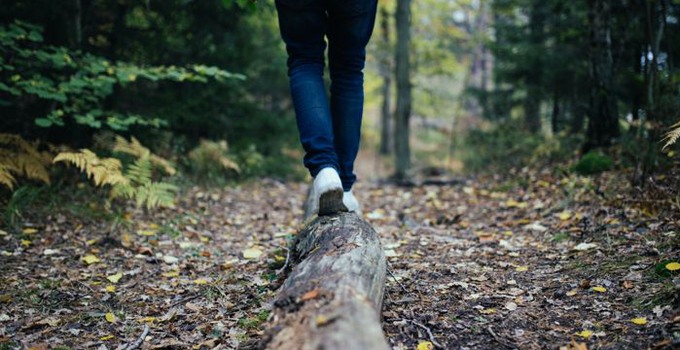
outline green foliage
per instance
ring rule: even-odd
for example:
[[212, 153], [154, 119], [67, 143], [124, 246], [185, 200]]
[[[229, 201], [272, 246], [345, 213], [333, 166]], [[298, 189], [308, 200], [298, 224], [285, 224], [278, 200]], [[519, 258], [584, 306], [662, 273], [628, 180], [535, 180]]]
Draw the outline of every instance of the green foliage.
[[581, 175], [592, 175], [600, 173], [606, 171], [611, 170], [613, 166], [613, 160], [608, 156], [596, 151], [591, 151], [586, 154], [572, 167], [572, 171], [573, 171]]
[[466, 169], [474, 172], [484, 169], [497, 170], [524, 166], [528, 163], [534, 150], [541, 145], [542, 138], [524, 131], [518, 127], [509, 123], [492, 126], [489, 130], [474, 129], [470, 130], [466, 136], [462, 146], [465, 153], [461, 155]]
[[16, 20], [7, 26], [0, 26], [0, 52], [3, 58], [0, 62], [0, 90], [10, 99], [0, 101], [4, 105], [46, 104], [50, 107], [45, 114], [35, 119], [35, 124], [41, 127], [63, 126], [68, 118], [72, 119], [75, 123], [97, 129], [105, 127], [115, 130], [125, 130], [134, 125], [152, 126], [158, 127], [166, 123], [160, 118], [148, 118], [132, 113], [124, 113], [104, 108], [104, 100], [114, 94], [116, 87], [123, 87], [140, 79], [152, 82], [165, 81], [188, 82], [206, 82], [211, 78], [220, 81], [228, 79], [244, 79], [242, 75], [232, 74], [224, 70], [204, 65], [190, 65], [186, 67], [166, 66], [144, 66], [122, 62], [113, 62], [106, 58], [59, 46], [48, 45], [43, 42], [42, 27]]

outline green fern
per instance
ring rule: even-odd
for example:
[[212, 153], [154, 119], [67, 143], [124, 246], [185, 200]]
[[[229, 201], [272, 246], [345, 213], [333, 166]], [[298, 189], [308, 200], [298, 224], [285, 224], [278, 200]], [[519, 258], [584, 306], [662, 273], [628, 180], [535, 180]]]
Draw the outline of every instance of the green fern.
[[664, 150], [668, 147], [676, 143], [676, 142], [680, 137], [680, 122], [679, 122], [669, 127], [673, 130], [671, 130], [667, 133], [666, 134], [662, 140], [666, 142], [662, 149], [663, 150]]

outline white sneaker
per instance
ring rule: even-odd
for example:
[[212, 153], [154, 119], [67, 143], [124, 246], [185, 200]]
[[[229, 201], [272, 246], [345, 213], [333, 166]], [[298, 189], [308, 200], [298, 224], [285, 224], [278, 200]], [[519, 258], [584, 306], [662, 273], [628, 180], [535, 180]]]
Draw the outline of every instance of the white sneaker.
[[312, 191], [311, 195], [313, 200], [311, 208], [311, 213], [321, 216], [334, 214], [342, 211], [346, 212], [347, 208], [343, 203], [343, 190], [341, 181], [337, 172], [334, 168], [327, 167], [321, 170], [314, 179]]
[[361, 211], [360, 206], [356, 198], [353, 194], [351, 190], [343, 193], [343, 202], [346, 207], [347, 207], [348, 211], [357, 213], [360, 217], [361, 215]]

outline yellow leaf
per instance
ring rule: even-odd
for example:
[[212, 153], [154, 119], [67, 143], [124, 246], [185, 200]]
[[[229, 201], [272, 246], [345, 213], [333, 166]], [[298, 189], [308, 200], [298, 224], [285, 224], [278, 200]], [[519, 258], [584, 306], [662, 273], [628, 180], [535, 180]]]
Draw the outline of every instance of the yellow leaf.
[[21, 240], [21, 245], [25, 247], [26, 247], [30, 246], [31, 242], [30, 240]]
[[637, 325], [645, 325], [647, 322], [646, 318], [642, 317], [638, 317], [640, 318], [635, 318], [631, 320], [631, 322]]
[[116, 291], [116, 287], [112, 285], [110, 285], [105, 288], [107, 292], [108, 292], [112, 293]]
[[99, 339], [102, 341], [105, 341], [113, 339], [115, 337], [112, 335], [105, 335], [107, 336], [103, 336]]
[[680, 270], [680, 263], [676, 262], [671, 262], [667, 264], [666, 263], [665, 268], [670, 271], [675, 271]]
[[134, 74], [129, 74], [128, 76], [128, 80], [132, 82], [134, 82], [136, 80], [137, 76]]
[[178, 277], [179, 275], [179, 271], [171, 271], [161, 274], [165, 277], [171, 278], [174, 277]]
[[100, 262], [100, 259], [94, 255], [90, 254], [85, 256], [80, 260], [84, 261], [87, 265], [95, 264], [94, 263]]
[[479, 313], [486, 314], [492, 314], [496, 313], [496, 309], [494, 308], [487, 308], [479, 311], [481, 312]]
[[567, 296], [573, 296], [577, 294], [578, 293], [577, 290], [573, 289], [575, 290], [571, 290], [566, 293]]
[[156, 231], [154, 230], [138, 230], [137, 233], [138, 235], [143, 236], [152, 236], [156, 234]]
[[593, 334], [593, 332], [589, 330], [584, 330], [576, 334], [577, 335], [585, 339], [586, 339], [590, 338]]
[[200, 285], [204, 285], [208, 284], [208, 281], [204, 279], [197, 279], [192, 282], [195, 284]]
[[105, 319], [110, 323], [114, 323], [116, 322], [116, 318], [114, 314], [110, 312], [105, 314]]
[[34, 234], [38, 232], [38, 230], [34, 228], [26, 228], [21, 231], [25, 234]]
[[602, 293], [607, 291], [607, 289], [605, 287], [601, 286], [596, 286], [592, 288], [593, 291], [600, 292]]
[[528, 266], [519, 266], [514, 269], [518, 272], [524, 272], [528, 271]]
[[107, 279], [108, 280], [112, 283], [118, 283], [121, 278], [122, 278], [123, 274], [119, 272], [119, 273], [112, 275], [108, 276]]
[[513, 199], [510, 199], [505, 202], [506, 207], [511, 208], [518, 208], [523, 209], [521, 208], [525, 208], [529, 205], [525, 202], [517, 202], [517, 201]]
[[145, 323], [151, 323], [155, 321], [157, 319], [154, 317], [148, 316], [140, 319], [139, 321]]
[[570, 212], [565, 210], [557, 215], [558, 218], [563, 221], [569, 220], [571, 218], [571, 214]]
[[87, 246], [88, 245], [92, 245], [96, 243], [97, 243], [98, 239], [93, 239], [86, 241]]
[[422, 342], [417, 345], [417, 350], [433, 350], [434, 348], [433, 344], [431, 342], [427, 341], [423, 342]]
[[259, 248], [255, 247], [243, 250], [243, 257], [246, 259], [257, 259], [264, 253]]

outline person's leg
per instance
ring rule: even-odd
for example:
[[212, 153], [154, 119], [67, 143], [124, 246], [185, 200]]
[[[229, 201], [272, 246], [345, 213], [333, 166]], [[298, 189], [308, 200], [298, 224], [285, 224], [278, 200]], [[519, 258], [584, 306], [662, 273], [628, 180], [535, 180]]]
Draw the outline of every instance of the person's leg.
[[276, 4], [282, 38], [285, 43], [288, 54], [288, 72], [290, 83], [290, 88], [295, 111], [300, 140], [305, 151], [304, 164], [314, 178], [322, 168], [331, 167], [341, 171], [333, 140], [333, 130], [331, 114], [323, 80], [325, 43], [324, 38], [328, 24], [328, 20], [323, 0], [276, 0]]
[[345, 191], [349, 191], [356, 179], [352, 169], [358, 152], [364, 99], [363, 84], [363, 69], [365, 64], [366, 46], [372, 33], [377, 9], [377, 0], [330, 0], [328, 11], [329, 68], [331, 79], [331, 112], [333, 124], [335, 150], [339, 160], [340, 177]]
[[331, 114], [323, 80], [325, 42], [324, 37], [327, 31], [328, 19], [325, 7], [325, 0], [276, 0], [277, 9], [282, 39], [284, 40], [288, 54], [288, 72], [291, 91], [301, 143], [305, 151], [304, 163], [314, 178], [310, 194], [309, 211], [313, 214], [326, 215], [348, 210], [343, 203], [343, 193], [341, 181], [338, 175], [340, 168], [334, 144]]

